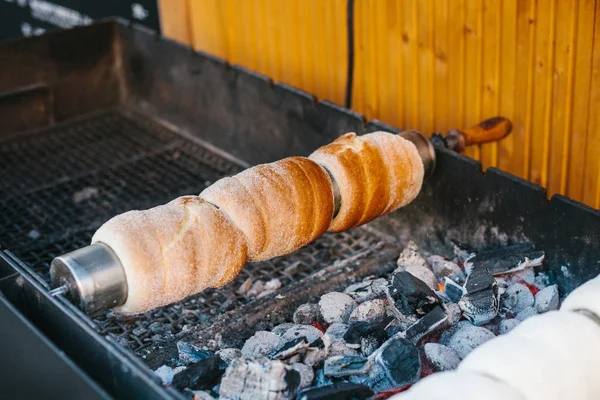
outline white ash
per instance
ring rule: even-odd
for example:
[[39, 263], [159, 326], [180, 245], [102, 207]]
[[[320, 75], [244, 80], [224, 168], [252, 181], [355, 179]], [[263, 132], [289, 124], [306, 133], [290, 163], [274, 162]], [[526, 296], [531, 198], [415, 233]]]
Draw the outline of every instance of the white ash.
[[424, 353], [433, 370], [437, 372], [455, 370], [460, 362], [460, 358], [457, 352], [451, 348], [437, 343], [428, 343], [423, 346]]
[[312, 343], [318, 339], [322, 338], [323, 334], [320, 330], [311, 325], [295, 325], [289, 329], [282, 337], [286, 341], [296, 339], [300, 337], [305, 337], [308, 343]]
[[377, 279], [369, 279], [362, 282], [356, 283], [349, 286], [343, 292], [347, 294], [353, 298], [359, 303], [361, 303], [385, 295], [388, 283], [387, 279], [381, 278]]
[[325, 332], [326, 335], [332, 340], [343, 340], [343, 338], [349, 327], [349, 325], [348, 324], [338, 323], [334, 323], [329, 326]]
[[220, 399], [226, 399], [249, 400], [260, 399], [283, 400], [294, 396], [300, 383], [300, 376], [298, 372], [280, 361], [273, 361], [266, 358], [239, 358], [233, 360], [226, 370], [220, 385]]
[[448, 320], [447, 319], [448, 326], [452, 326], [457, 324], [459, 322], [462, 315], [462, 310], [461, 310], [459, 305], [455, 303], [449, 303], [445, 305], [445, 309]]
[[524, 309], [520, 312], [517, 314], [515, 318], [520, 321], [523, 321], [528, 318], [532, 316], [537, 314], [536, 308], [532, 306]]
[[255, 297], [257, 296], [265, 290], [265, 286], [264, 281], [260, 280], [254, 282], [250, 289], [247, 291], [246, 295], [250, 297]]
[[339, 292], [330, 292], [321, 296], [319, 303], [320, 313], [322, 316], [324, 321], [328, 323], [346, 323], [356, 306], [355, 300], [347, 294]]
[[311, 324], [314, 322], [319, 320], [319, 308], [318, 304], [306, 303], [308, 304], [304, 304], [297, 308], [293, 316], [294, 323], [299, 324]]
[[516, 319], [505, 319], [500, 322], [499, 327], [499, 334], [505, 334], [507, 333], [518, 325], [521, 321], [520, 321]]
[[289, 366], [300, 374], [300, 384], [299, 389], [304, 389], [310, 387], [312, 384], [315, 376], [314, 371], [312, 367], [302, 363], [294, 363]]
[[501, 306], [503, 311], [516, 314], [529, 307], [533, 306], [534, 302], [534, 298], [527, 286], [519, 283], [510, 284], [501, 298]]
[[242, 353], [240, 349], [234, 348], [226, 348], [218, 351], [216, 353], [226, 364], [230, 364], [231, 361], [235, 358], [237, 358], [242, 357]]
[[154, 375], [155, 374], [160, 378], [163, 385], [167, 386], [171, 384], [173, 380], [175, 374], [174, 370], [170, 367], [166, 365], [163, 365], [154, 371]]
[[205, 391], [193, 391], [194, 396], [194, 400], [213, 400], [216, 398], [209, 393], [210, 392]]
[[284, 323], [274, 327], [271, 331], [273, 333], [279, 336], [283, 336], [289, 329], [297, 325], [298, 324], [292, 323]]
[[411, 240], [405, 247], [399, 256], [397, 263], [398, 267], [403, 270], [410, 266], [417, 267], [422, 267], [428, 269], [430, 269], [426, 261], [420, 253], [417, 245]]
[[428, 287], [434, 290], [438, 289], [438, 283], [435, 274], [427, 267], [419, 266], [415, 265], [411, 265], [404, 268], [403, 270], [411, 274], [422, 281], [426, 283]]
[[95, 187], [86, 187], [74, 193], [73, 194], [72, 199], [74, 203], [78, 203], [89, 200], [95, 197], [99, 194], [99, 189]]
[[472, 350], [489, 340], [494, 338], [495, 336], [492, 332], [485, 328], [472, 325], [466, 325], [466, 326], [459, 328], [448, 341], [447, 346], [455, 350], [461, 359], [464, 359]]
[[436, 255], [428, 257], [427, 261], [431, 267], [438, 281], [443, 282], [445, 277], [451, 280], [460, 284], [464, 283], [466, 277], [464, 273], [460, 267], [455, 263], [451, 261], [447, 260], [443, 257]]
[[261, 298], [269, 295], [276, 292], [276, 290], [265, 290], [261, 292], [255, 297], [260, 298]]
[[281, 337], [271, 332], [265, 331], [258, 331], [250, 338], [245, 343], [241, 350], [244, 357], [252, 357], [267, 356], [285, 344], [286, 341]]
[[264, 286], [265, 290], [275, 290], [280, 289], [282, 285], [281, 281], [277, 278], [275, 278], [266, 282]]
[[29, 231], [27, 235], [30, 239], [35, 240], [39, 239], [41, 237], [41, 233], [37, 230], [35, 229], [31, 229], [33, 230]]
[[251, 288], [253, 284], [253, 279], [251, 278], [247, 278], [240, 286], [237, 291], [238, 294], [245, 295]]
[[541, 290], [536, 294], [535, 299], [535, 308], [538, 313], [544, 313], [553, 310], [557, 310], [559, 307], [559, 293], [557, 285], [553, 285], [545, 288]]
[[356, 356], [359, 354], [357, 350], [349, 347], [348, 346], [345, 341], [341, 340], [331, 341], [328, 351], [328, 356]]
[[350, 315], [350, 321], [372, 321], [378, 318], [385, 317], [386, 313], [386, 305], [384, 299], [373, 299], [360, 304], [357, 307]]

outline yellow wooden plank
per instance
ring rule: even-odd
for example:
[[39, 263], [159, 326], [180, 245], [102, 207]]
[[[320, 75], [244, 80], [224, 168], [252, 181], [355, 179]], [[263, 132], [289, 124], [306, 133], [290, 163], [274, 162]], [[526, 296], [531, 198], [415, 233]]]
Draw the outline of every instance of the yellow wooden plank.
[[419, 38], [418, 33], [417, 2], [412, 0], [402, 0], [402, 21], [403, 27], [401, 52], [404, 65], [403, 71], [403, 80], [405, 93], [404, 100], [405, 129], [419, 129], [419, 116], [421, 111], [418, 106], [420, 104], [419, 91], [421, 74], [417, 59]]
[[[471, 0], [466, 2], [466, 8], [465, 27], [464, 31], [465, 37], [465, 93], [465, 116], [463, 124], [466, 127], [476, 124], [481, 120], [482, 78], [483, 48], [483, 28], [482, 15], [483, 9], [482, 0]], [[480, 151], [479, 146], [472, 146], [464, 153], [476, 159], [480, 159]]]
[[191, 29], [188, 10], [188, 0], [159, 0], [158, 4], [160, 15], [161, 33], [166, 37], [180, 42], [186, 44], [191, 44]]
[[588, 118], [588, 104], [590, 97], [590, 83], [594, 33], [594, 15], [596, 4], [596, 0], [580, 0], [578, 9], [574, 75], [573, 92], [573, 101], [568, 162], [567, 169], [568, 173], [567, 186], [567, 194], [576, 199], [583, 199], [583, 189], [587, 132]]
[[[517, 0], [504, 0], [502, 3], [502, 18], [500, 27], [501, 31], [500, 60], [500, 88], [499, 93], [500, 100], [499, 105], [500, 109], [499, 114], [508, 118], [514, 121], [515, 99], [516, 61], [517, 35]], [[515, 148], [518, 147], [522, 148], [522, 143], [518, 142], [514, 131], [506, 138], [499, 143], [498, 148], [498, 167], [518, 175], [522, 174], [522, 168], [518, 168], [521, 163], [515, 162]], [[519, 71], [519, 75], [524, 72], [526, 76], [526, 71]]]
[[[556, 35], [552, 76], [553, 81], [552, 86], [551, 112], [549, 132], [549, 145], [547, 181], [548, 194], [564, 193], [566, 186], [566, 164], [568, 158], [570, 143], [570, 125], [573, 89], [573, 74], [577, 25], [577, 1], [559, 1], [556, 5], [556, 15], [560, 17], [560, 33]], [[554, 18], [552, 24], [558, 24], [558, 18]]]
[[191, 27], [191, 43], [195, 49], [204, 51], [227, 59], [229, 56], [226, 28], [226, 21], [224, 13], [224, 4], [217, 0], [206, 0], [200, 1], [188, 0], [189, 16]]
[[596, 3], [595, 15], [592, 60], [591, 81], [588, 108], [588, 117], [584, 175], [583, 192], [583, 201], [597, 208], [600, 207], [600, 184], [598, 181], [600, 178], [600, 116], [597, 110], [600, 103], [600, 7]]
[[434, 64], [435, 60], [434, 55], [434, 11], [433, 0], [421, 0], [417, 2], [418, 14], [418, 51], [416, 60], [418, 64], [414, 66], [420, 69], [418, 85], [419, 93], [419, 101], [417, 104], [418, 123], [417, 128], [426, 134], [430, 134], [434, 128], [433, 122], [435, 113], [434, 102]]
[[[483, 45], [482, 96], [481, 113], [480, 118], [488, 118], [497, 115], [499, 111], [500, 69], [500, 33], [503, 17], [501, 0], [484, 0], [482, 11], [482, 16], [483, 22], [482, 27]], [[496, 167], [498, 162], [497, 149], [497, 143], [486, 144], [481, 146], [481, 161], [484, 169], [492, 166]]]
[[[451, 128], [449, 121], [450, 107], [448, 106], [449, 86], [449, 80], [452, 79], [449, 75], [448, 54], [455, 49], [449, 48], [449, 37], [448, 32], [450, 24], [448, 17], [449, 7], [455, 7], [447, 0], [439, 0], [435, 2], [434, 13], [434, 27], [435, 31], [434, 44], [434, 80], [433, 84], [434, 94], [434, 124], [433, 129], [437, 132], [446, 132]], [[456, 23], [452, 20], [452, 24]]]
[[465, 62], [465, 0], [451, 0], [448, 12], [448, 19], [453, 22], [448, 24], [448, 44], [450, 51], [447, 52], [448, 76], [448, 88], [449, 92], [446, 98], [448, 105], [448, 114], [447, 119], [449, 127], [458, 129], [465, 128], [464, 124], [465, 84], [465, 73], [466, 69]]

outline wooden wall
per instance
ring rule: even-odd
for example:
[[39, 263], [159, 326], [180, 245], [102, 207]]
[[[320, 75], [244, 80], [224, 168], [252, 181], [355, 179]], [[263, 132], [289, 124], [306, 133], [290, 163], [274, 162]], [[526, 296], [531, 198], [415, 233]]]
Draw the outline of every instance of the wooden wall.
[[[399, 127], [417, 129], [427, 133], [469, 126], [487, 117], [503, 114], [514, 122], [514, 132], [502, 142], [470, 149], [468, 155], [480, 160], [485, 167], [495, 166], [547, 187], [550, 193], [562, 193], [595, 207], [600, 206], [600, 122], [596, 108], [600, 98], [600, 0], [353, 0], [354, 67], [351, 106], [369, 119], [376, 118]], [[160, 0], [165, 35], [254, 70], [342, 105], [346, 102], [348, 59], [348, 0]]]

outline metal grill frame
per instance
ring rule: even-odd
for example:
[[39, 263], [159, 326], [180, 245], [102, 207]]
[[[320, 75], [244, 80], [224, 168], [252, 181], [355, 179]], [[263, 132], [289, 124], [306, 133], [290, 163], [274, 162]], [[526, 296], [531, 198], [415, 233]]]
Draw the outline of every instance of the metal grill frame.
[[[18, 130], [42, 128], [103, 110], [115, 108], [133, 110], [194, 142], [201, 142], [210, 150], [229, 160], [240, 160], [239, 165], [267, 162], [291, 155], [306, 155], [345, 132], [353, 131], [359, 134], [377, 130], [398, 131], [376, 121], [366, 122], [362, 116], [238, 67], [156, 36], [141, 28], [116, 22], [103, 23], [0, 45], [0, 111], [10, 109], [12, 123], [0, 127], [0, 136]], [[304, 284], [315, 284], [312, 296], [370, 273], [385, 270], [391, 256], [401, 243], [413, 238], [425, 250], [445, 254], [450, 251], [448, 239], [452, 238], [478, 247], [495, 246], [527, 239], [547, 253], [545, 266], [564, 294], [600, 272], [600, 213], [559, 195], [548, 200], [542, 188], [495, 169], [483, 172], [479, 163], [443, 149], [437, 149], [437, 170], [412, 204], [361, 229], [385, 240], [391, 249], [377, 249], [376, 256], [342, 265], [332, 265], [286, 289], [292, 302], [284, 303], [274, 297], [262, 299], [254, 305], [275, 313], [285, 313], [285, 307], [303, 299]], [[62, 298], [50, 298], [46, 282], [8, 249], [0, 253], [0, 290], [8, 299], [113, 396], [120, 398], [183, 398], [176, 391], [162, 388], [147, 366], [130, 351], [119, 345], [113, 336], [99, 334], [93, 321]], [[210, 329], [201, 324], [195, 329], [177, 334], [177, 339], [200, 335], [210, 336], [236, 324], [259, 325], [266, 314], [242, 315], [233, 310], [216, 317]], [[170, 347], [162, 356], [174, 353]], [[247, 312], [248, 303], [239, 309]]]

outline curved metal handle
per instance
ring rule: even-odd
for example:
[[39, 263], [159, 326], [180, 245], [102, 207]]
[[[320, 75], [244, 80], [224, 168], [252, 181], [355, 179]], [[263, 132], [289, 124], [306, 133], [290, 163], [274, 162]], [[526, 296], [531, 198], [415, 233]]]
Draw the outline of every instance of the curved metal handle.
[[449, 132], [446, 138], [450, 147], [459, 152], [463, 151], [465, 147], [475, 144], [487, 143], [501, 140], [509, 134], [512, 130], [512, 125], [511, 121], [503, 117], [499, 116], [487, 119], [472, 127], [467, 129], [461, 130], [454, 129]]

